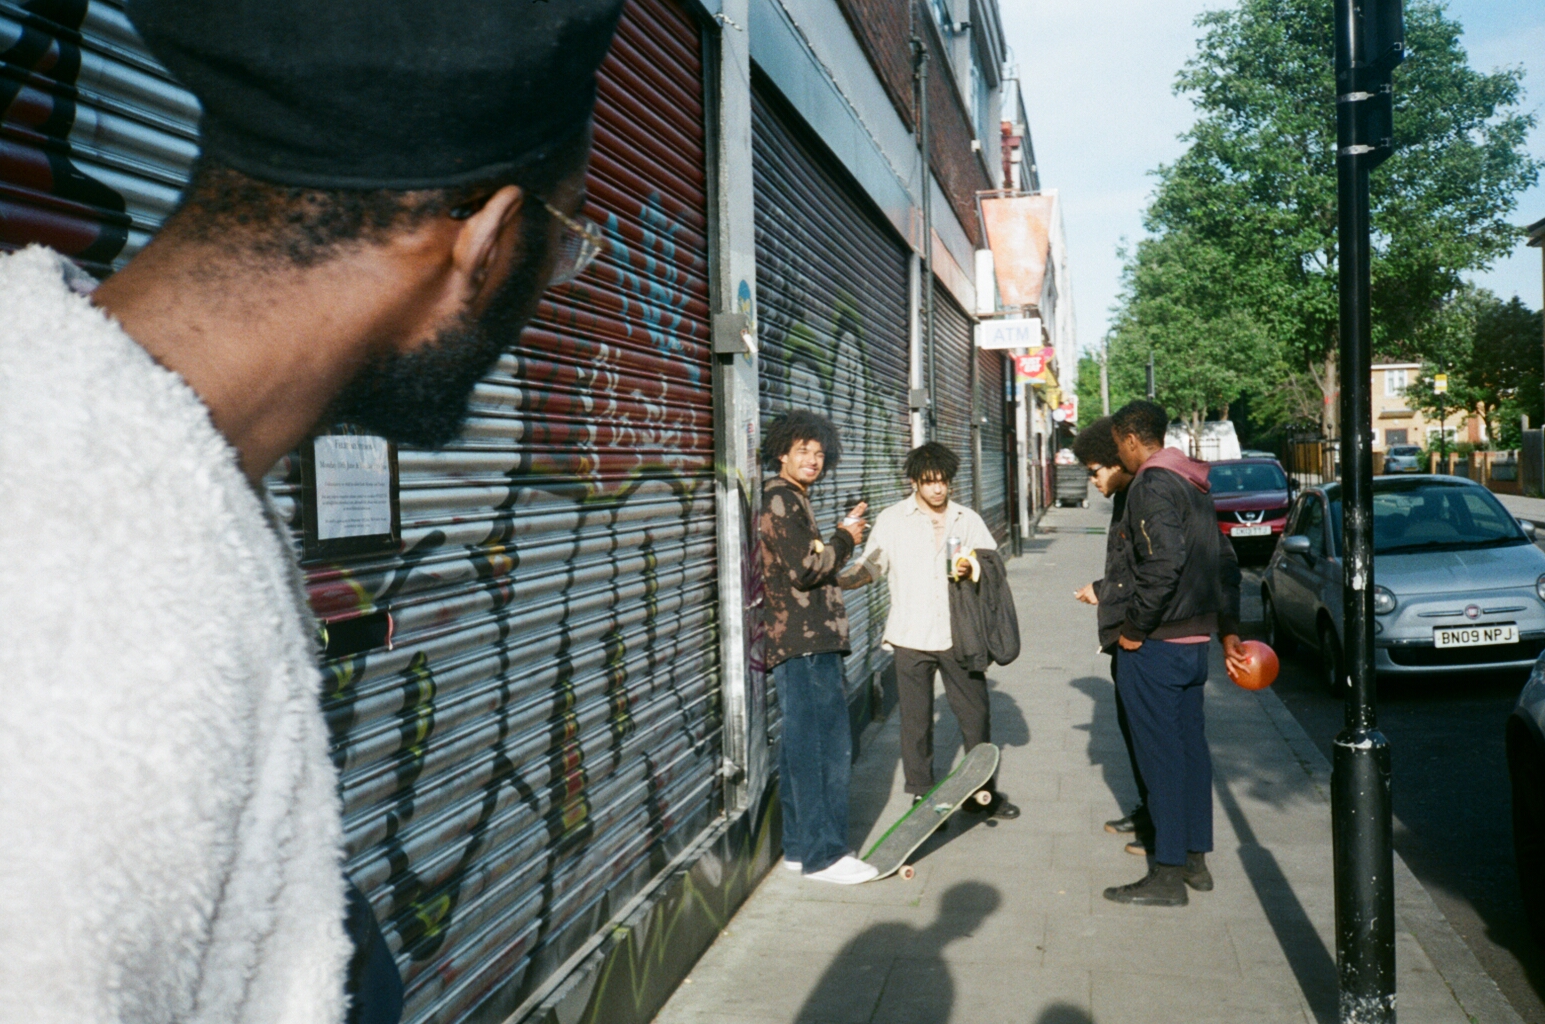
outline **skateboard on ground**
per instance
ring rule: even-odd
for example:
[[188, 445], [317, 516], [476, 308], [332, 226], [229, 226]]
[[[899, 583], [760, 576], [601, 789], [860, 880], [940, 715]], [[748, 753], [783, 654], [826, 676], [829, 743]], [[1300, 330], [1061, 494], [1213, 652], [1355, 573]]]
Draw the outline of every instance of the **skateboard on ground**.
[[997, 770], [1000, 756], [999, 748], [990, 743], [981, 743], [972, 749], [952, 771], [888, 829], [863, 857], [864, 861], [877, 869], [876, 881], [898, 872], [903, 879], [912, 879], [915, 870], [905, 860], [968, 800], [974, 799], [984, 806], [991, 802], [991, 794], [984, 789]]

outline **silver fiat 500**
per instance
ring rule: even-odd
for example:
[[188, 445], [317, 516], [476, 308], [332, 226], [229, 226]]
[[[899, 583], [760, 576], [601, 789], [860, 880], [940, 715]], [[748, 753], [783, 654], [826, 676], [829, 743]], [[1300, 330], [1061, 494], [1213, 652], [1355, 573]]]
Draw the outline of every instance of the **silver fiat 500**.
[[[1534, 527], [1511, 516], [1487, 489], [1462, 478], [1425, 475], [1374, 480], [1375, 669], [1381, 676], [1481, 670], [1529, 670], [1545, 647], [1545, 554], [1532, 541]], [[1318, 650], [1328, 686], [1335, 692], [1343, 688], [1341, 507], [1339, 483], [1308, 488], [1296, 500], [1288, 525], [1262, 576], [1262, 595], [1271, 644], [1279, 650], [1301, 640]]]

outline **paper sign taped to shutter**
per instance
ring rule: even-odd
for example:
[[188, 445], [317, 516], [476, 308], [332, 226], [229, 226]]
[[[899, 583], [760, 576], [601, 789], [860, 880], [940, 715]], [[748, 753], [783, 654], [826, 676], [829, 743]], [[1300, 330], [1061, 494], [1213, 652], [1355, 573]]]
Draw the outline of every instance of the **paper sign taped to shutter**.
[[386, 440], [376, 436], [347, 434], [318, 436], [313, 443], [313, 463], [315, 476], [317, 540], [388, 535], [392, 533], [389, 447]]

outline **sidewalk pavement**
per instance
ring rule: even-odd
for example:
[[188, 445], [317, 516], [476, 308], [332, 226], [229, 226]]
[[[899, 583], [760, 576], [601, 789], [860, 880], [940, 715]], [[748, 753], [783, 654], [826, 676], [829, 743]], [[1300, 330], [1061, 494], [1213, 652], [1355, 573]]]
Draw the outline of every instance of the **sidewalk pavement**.
[[[1093, 610], [1071, 601], [1072, 590], [1100, 574], [1109, 504], [1096, 498], [1089, 510], [1056, 510], [1046, 519], [1058, 532], [1034, 541], [1024, 557], [1009, 562], [1025, 645], [1016, 664], [990, 672], [993, 739], [1004, 747], [999, 786], [1024, 810], [1017, 822], [984, 822], [958, 815], [915, 856], [916, 876], [847, 887], [812, 883], [776, 866], [657, 1016], [655, 1024], [946, 1024], [1117, 1024], [1334, 1022], [1337, 1005], [1328, 765], [1272, 691], [1251, 694], [1228, 683], [1216, 645], [1207, 696], [1208, 732], [1215, 765], [1215, 851], [1208, 859], [1217, 887], [1182, 908], [1130, 908], [1102, 899], [1103, 888], [1140, 878], [1147, 866], [1101, 825], [1135, 803], [1105, 657], [1095, 650]], [[1398, 1009], [1401, 1024], [1522, 1024], [1411, 873], [1397, 859]], [[862, 851], [905, 809], [898, 752], [898, 725], [895, 715], [872, 727], [854, 770], [850, 833]], [[958, 730], [941, 694], [935, 746], [940, 769], [960, 756]]]
[[1499, 493], [1495, 495], [1505, 508], [1516, 517], [1526, 519], [1541, 527], [1545, 527], [1545, 498], [1537, 498]]

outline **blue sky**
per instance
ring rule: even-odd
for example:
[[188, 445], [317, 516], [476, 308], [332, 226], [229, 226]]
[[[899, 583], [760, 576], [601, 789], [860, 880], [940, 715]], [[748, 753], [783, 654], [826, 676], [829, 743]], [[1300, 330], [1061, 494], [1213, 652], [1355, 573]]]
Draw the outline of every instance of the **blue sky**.
[[[1154, 182], [1148, 172], [1182, 152], [1177, 137], [1193, 120], [1190, 102], [1171, 93], [1174, 75], [1196, 47], [1195, 16], [1202, 10], [1226, 6], [1215, 0], [1000, 0], [1005, 33], [1021, 74], [1043, 186], [1061, 190], [1081, 344], [1090, 348], [1099, 344], [1119, 288], [1119, 244], [1142, 237], [1141, 215]], [[1473, 67], [1485, 70], [1521, 65], [1526, 71], [1524, 108], [1545, 119], [1545, 3], [1540, 0], [1449, 0], [1449, 13], [1465, 27], [1464, 42]], [[1506, 298], [1518, 294], [1532, 309], [1542, 306], [1541, 253], [1520, 243], [1515, 254], [1474, 279]], [[1545, 217], [1545, 185], [1538, 185], [1522, 196], [1513, 221], [1523, 225]], [[1545, 158], [1545, 127], [1536, 127], [1529, 143], [1534, 156]]]

